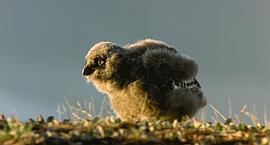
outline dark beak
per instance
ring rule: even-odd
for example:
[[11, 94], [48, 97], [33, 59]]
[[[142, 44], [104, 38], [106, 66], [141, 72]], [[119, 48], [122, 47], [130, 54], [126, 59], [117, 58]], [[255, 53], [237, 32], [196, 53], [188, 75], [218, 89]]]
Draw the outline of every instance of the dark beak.
[[90, 67], [92, 66], [86, 65], [85, 65], [82, 71], [82, 75], [84, 76], [88, 76], [92, 74], [94, 72], [94, 68]]

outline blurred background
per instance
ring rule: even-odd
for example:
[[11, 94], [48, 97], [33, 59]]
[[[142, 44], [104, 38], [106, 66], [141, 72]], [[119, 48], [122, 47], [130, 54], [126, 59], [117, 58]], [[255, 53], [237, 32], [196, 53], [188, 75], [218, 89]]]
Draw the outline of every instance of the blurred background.
[[270, 17], [270, 1], [238, 0], [230, 0], [222, 1], [206, 0], [202, 1], [196, 0], [174, 0], [170, 1], [156, 0], [148, 1], [140, 0], [132, 1], [118, 0], [114, 1], [100, 0], [93, 1], [53, 0], [42, 1], [30, 0], [0, 0], [0, 113], [16, 116], [22, 119], [33, 118], [40, 114], [45, 116], [57, 115], [57, 105], [65, 103], [65, 98], [71, 102], [77, 101], [82, 103], [94, 100], [96, 108], [104, 107], [103, 99], [105, 95], [98, 92], [91, 84], [87, 84], [81, 75], [81, 70], [84, 64], [84, 56], [91, 46], [100, 41], [107, 40], [121, 44], [132, 43], [145, 38], [152, 38], [164, 41], [197, 60], [199, 64], [198, 78], [208, 98], [208, 102], [225, 115], [229, 114], [230, 110], [235, 114], [239, 114], [244, 104], [249, 104], [251, 110], [257, 110], [258, 116], [262, 117], [265, 111], [269, 116], [270, 102]]

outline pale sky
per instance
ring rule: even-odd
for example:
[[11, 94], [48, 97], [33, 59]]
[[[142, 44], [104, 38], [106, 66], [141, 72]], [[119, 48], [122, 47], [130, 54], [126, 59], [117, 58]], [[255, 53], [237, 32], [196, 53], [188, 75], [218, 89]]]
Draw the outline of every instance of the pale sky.
[[81, 102], [90, 101], [92, 96], [97, 101], [96, 106], [101, 106], [99, 99], [106, 95], [101, 94], [91, 85], [87, 84], [81, 75], [81, 70], [84, 63], [84, 57], [89, 48], [97, 42], [106, 40], [121, 44], [131, 43], [143, 38], [152, 38], [161, 40], [173, 45], [182, 52], [196, 59], [199, 64], [199, 73], [198, 77], [209, 102], [226, 115], [228, 111], [228, 97], [232, 100], [233, 112], [237, 114], [244, 104], [257, 104], [258, 112], [262, 113], [264, 105], [270, 108], [270, 97], [269, 93], [270, 87], [270, 50], [270, 1], [236, 0], [217, 1], [213, 0], [174, 0], [170, 1], [158, 0], [147, 1], [141, 0], [132, 1], [118, 0], [114, 1], [100, 0], [93, 1], [55, 0], [38, 1], [34, 0], [1, 0], [0, 9], [0, 70], [0, 113], [17, 116], [24, 119], [42, 114], [46, 116], [56, 114], [57, 104], [63, 103], [65, 97], [71, 100], [77, 99]]

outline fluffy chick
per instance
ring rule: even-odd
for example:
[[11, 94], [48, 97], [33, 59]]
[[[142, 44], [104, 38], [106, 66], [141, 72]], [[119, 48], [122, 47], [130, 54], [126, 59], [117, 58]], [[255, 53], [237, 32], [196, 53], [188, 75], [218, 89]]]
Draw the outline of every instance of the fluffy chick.
[[205, 106], [207, 102], [205, 97], [198, 82], [195, 78], [198, 71], [198, 66], [194, 59], [177, 51], [174, 47], [163, 42], [151, 39], [145, 39], [129, 45], [123, 46], [110, 42], [100, 42], [96, 44], [90, 49], [85, 58], [86, 63], [82, 71], [82, 73], [88, 82], [92, 82], [98, 90], [108, 95], [112, 108], [118, 117], [124, 120], [132, 121], [158, 119], [168, 119], [166, 120], [181, 119], [185, 116], [192, 117], [200, 109]]

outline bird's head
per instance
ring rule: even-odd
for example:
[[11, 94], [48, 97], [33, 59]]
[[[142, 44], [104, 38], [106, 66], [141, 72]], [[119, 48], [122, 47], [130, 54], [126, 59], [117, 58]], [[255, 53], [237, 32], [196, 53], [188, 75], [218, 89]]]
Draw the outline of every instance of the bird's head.
[[122, 60], [125, 53], [125, 49], [120, 46], [114, 43], [110, 42], [99, 42], [92, 47], [87, 54], [85, 58], [86, 62], [82, 70], [82, 74], [86, 79], [88, 82], [92, 81], [96, 86], [100, 88], [99, 84], [103, 84], [104, 82], [113, 81], [114, 81], [114, 79], [118, 78], [120, 68], [122, 68], [123, 60]]

